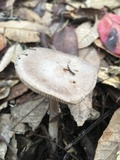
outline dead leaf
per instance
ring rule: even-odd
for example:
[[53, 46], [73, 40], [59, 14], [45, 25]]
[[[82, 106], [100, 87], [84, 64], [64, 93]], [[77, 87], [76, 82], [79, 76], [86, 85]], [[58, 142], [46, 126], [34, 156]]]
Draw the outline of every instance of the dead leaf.
[[8, 65], [11, 61], [14, 62], [16, 58], [20, 51], [21, 53], [22, 51], [23, 50], [21, 45], [19, 44], [15, 44], [13, 45], [9, 48], [8, 49], [5, 54], [2, 58], [2, 60], [0, 62], [0, 72], [2, 72]]
[[0, 99], [4, 99], [5, 98], [9, 95], [10, 91], [10, 87], [9, 86], [5, 86], [5, 87], [0, 88]]
[[0, 3], [0, 8], [2, 11], [4, 7], [4, 10], [11, 10], [11, 8], [12, 8], [15, 1], [16, 0], [1, 0]]
[[26, 7], [31, 8], [35, 7], [39, 1], [40, 0], [36, 0], [32, 1], [31, 0], [27, 1], [23, 2], [25, 1], [23, 1], [22, 5]]
[[120, 149], [117, 153], [117, 159], [115, 160], [120, 160]]
[[82, 126], [86, 120], [90, 119], [94, 120], [92, 119], [96, 119], [99, 118], [100, 114], [100, 113], [92, 108], [92, 93], [88, 95], [83, 101], [78, 104], [74, 105], [68, 105], [69, 109], [70, 109], [71, 113], [72, 114], [74, 118], [77, 123], [78, 126]]
[[66, 10], [70, 11], [76, 8], [77, 9], [79, 9], [79, 7], [85, 7], [85, 3], [77, 2], [79, 1], [74, 1], [66, 0], [66, 3], [69, 5], [66, 5]]
[[36, 22], [40, 24], [43, 24], [43, 21], [41, 17], [36, 13], [30, 9], [23, 7], [24, 8], [20, 8], [16, 10], [15, 15], [24, 20], [27, 20], [31, 22]]
[[74, 55], [79, 55], [77, 54], [78, 52], [78, 48], [77, 39], [74, 28], [72, 27], [66, 26], [65, 28], [58, 32], [56, 31], [54, 35], [53, 34], [53, 38], [52, 43], [56, 49], [65, 53], [73, 54]]
[[108, 126], [103, 133], [103, 134], [100, 139], [99, 138], [98, 145], [96, 151], [94, 160], [115, 160], [117, 157], [117, 153], [120, 149], [120, 109], [116, 110], [118, 111], [115, 111], [114, 115], [113, 115], [111, 120], [110, 121]]
[[20, 83], [16, 85], [11, 88], [9, 96], [4, 100], [7, 101], [8, 101], [18, 97], [19, 96], [20, 96], [25, 93], [28, 89], [23, 83]]
[[4, 34], [5, 36], [11, 40], [19, 42], [27, 43], [32, 42], [40, 42], [40, 38], [39, 36], [40, 32], [42, 32], [46, 34], [49, 34], [49, 29], [45, 26], [41, 25], [37, 23], [33, 23], [28, 21], [9, 21], [5, 22], [0, 22], [0, 33]]
[[[10, 140], [12, 137], [14, 133], [11, 129], [12, 120], [11, 119], [11, 115], [9, 114], [4, 114], [6, 113], [0, 115], [0, 133], [4, 138], [7, 143], [9, 144]], [[7, 147], [8, 147], [6, 143], [5, 144], [4, 139], [2, 142], [0, 139], [0, 158], [1, 160], [5, 160], [5, 156], [7, 151]]]
[[0, 111], [3, 109], [7, 107], [8, 103], [7, 102], [3, 102], [0, 106]]
[[103, 67], [101, 67], [98, 73], [98, 78], [100, 78], [101, 83], [106, 84], [107, 84], [116, 88], [119, 88], [120, 86], [120, 76], [119, 75], [111, 76], [110, 77], [109, 68]]
[[110, 86], [106, 85], [104, 86], [106, 93], [107, 91], [107, 93], [111, 98], [117, 105], [120, 105], [120, 90]]
[[[19, 122], [21, 119], [21, 123], [28, 123], [30, 127], [32, 127], [33, 132], [40, 123], [42, 119], [46, 113], [48, 109], [48, 101], [43, 97], [38, 96], [40, 97], [37, 100], [29, 101], [25, 103], [21, 104], [17, 104], [16, 107], [12, 108], [11, 109], [11, 114], [14, 120], [14, 125], [17, 125], [17, 122], [19, 126]], [[23, 118], [24, 117], [26, 118]]]
[[17, 82], [18, 84], [18, 80], [1, 80], [0, 83], [0, 99], [4, 99], [5, 98], [9, 95], [10, 91], [10, 87], [14, 86]]
[[12, 9], [10, 8], [14, 6], [13, 5], [15, 1], [16, 0], [7, 0], [6, 4], [6, 8], [8, 9]]
[[110, 66], [109, 73], [110, 74], [114, 76], [116, 75], [120, 75], [120, 67], [118, 66]]
[[88, 46], [94, 42], [99, 36], [97, 31], [97, 27], [98, 21], [95, 21], [97, 22], [93, 25], [95, 26], [90, 26], [92, 25], [88, 22], [86, 22], [80, 25], [76, 28], [76, 33], [78, 41], [78, 47], [79, 49], [84, 48]]
[[114, 8], [119, 6], [120, 4], [119, 0], [109, 0], [111, 1], [107, 0], [103, 1], [105, 0], [87, 0], [85, 3], [87, 7], [91, 7], [100, 9], [104, 7], [105, 6], [109, 7], [110, 8]]
[[17, 150], [18, 152], [17, 146], [17, 142], [15, 138], [15, 134], [10, 141], [10, 144], [9, 144], [12, 149], [12, 151], [15, 153], [12, 153], [10, 148], [8, 146], [8, 148], [5, 158], [7, 160], [16, 160]]
[[45, 26], [50, 26], [50, 25], [52, 22], [52, 18], [53, 18], [51, 13], [47, 11], [46, 11], [42, 17], [43, 23], [44, 21]]
[[97, 50], [92, 46], [79, 50], [79, 57], [93, 65], [97, 70], [99, 70], [101, 61], [105, 56], [105, 54], [99, 54]]
[[5, 48], [7, 43], [7, 39], [1, 34], [0, 35], [0, 51]]
[[115, 57], [116, 57], [120, 58], [120, 56], [119, 56], [115, 54], [114, 54], [106, 49], [101, 42], [100, 39], [96, 39], [94, 42], [96, 46], [97, 46], [109, 53]]

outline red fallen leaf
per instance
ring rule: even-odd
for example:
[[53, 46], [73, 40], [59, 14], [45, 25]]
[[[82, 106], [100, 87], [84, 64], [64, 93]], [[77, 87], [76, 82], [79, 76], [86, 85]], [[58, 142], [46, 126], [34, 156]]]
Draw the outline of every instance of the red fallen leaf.
[[100, 22], [98, 24], [98, 31], [100, 38], [101, 41], [106, 48], [108, 50], [116, 55], [120, 55], [120, 16], [114, 14], [108, 13], [100, 20]]

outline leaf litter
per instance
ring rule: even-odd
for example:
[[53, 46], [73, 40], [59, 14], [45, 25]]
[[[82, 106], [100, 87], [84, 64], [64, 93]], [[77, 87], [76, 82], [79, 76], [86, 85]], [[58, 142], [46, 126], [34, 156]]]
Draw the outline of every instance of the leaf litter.
[[[113, 46], [106, 47], [106, 38], [111, 45], [110, 38], [117, 38], [113, 41], [115, 42], [114, 49], [119, 49], [118, 43], [120, 26], [116, 24], [118, 38], [114, 31], [106, 34], [110, 27], [106, 25], [105, 39], [102, 42], [98, 30], [98, 24], [104, 15], [111, 14], [119, 15], [120, 11], [120, 4], [118, 0], [105, 1], [101, 0], [96, 0], [76, 1], [68, 0], [58, 1], [36, 0], [22, 1], [6, 0], [5, 2], [1, 2], [0, 21], [0, 113], [0, 160], [13, 160], [20, 159], [24, 160], [28, 159], [35, 160], [39, 159], [46, 160], [56, 160], [60, 159], [67, 160], [80, 160], [119, 160], [120, 155], [119, 128], [119, 114], [120, 96], [119, 92], [120, 86], [120, 67], [119, 54], [114, 54], [109, 48]], [[45, 47], [60, 51], [77, 56], [91, 64], [96, 68], [98, 75], [95, 88], [91, 92], [81, 103], [74, 105], [59, 104], [60, 111], [57, 117], [59, 119], [58, 130], [59, 128], [57, 146], [55, 154], [52, 151], [48, 132], [49, 116], [49, 98], [39, 96], [26, 87], [20, 80], [16, 74], [14, 65], [17, 56], [21, 51], [32, 47]], [[120, 17], [115, 16], [117, 20]], [[71, 66], [70, 69], [74, 73]]]

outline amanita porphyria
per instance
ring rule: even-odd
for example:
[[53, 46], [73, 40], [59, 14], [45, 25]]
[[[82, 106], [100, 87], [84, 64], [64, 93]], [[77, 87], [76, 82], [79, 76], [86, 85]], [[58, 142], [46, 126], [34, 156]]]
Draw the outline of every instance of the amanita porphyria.
[[59, 51], [54, 50], [45, 48], [32, 48], [26, 50], [19, 54], [19, 56], [17, 57], [15, 65], [16, 71], [21, 81], [27, 86], [35, 92], [39, 93], [50, 98], [50, 112], [49, 133], [52, 142], [53, 142], [58, 139], [57, 138], [58, 134], [58, 130], [57, 128], [58, 122], [57, 118], [52, 121], [51, 120], [58, 114], [59, 108], [59, 102], [62, 102], [68, 104], [76, 104], [80, 102], [92, 91], [95, 86], [96, 82], [97, 74], [96, 70], [93, 66], [79, 58], [79, 57], [63, 53]]

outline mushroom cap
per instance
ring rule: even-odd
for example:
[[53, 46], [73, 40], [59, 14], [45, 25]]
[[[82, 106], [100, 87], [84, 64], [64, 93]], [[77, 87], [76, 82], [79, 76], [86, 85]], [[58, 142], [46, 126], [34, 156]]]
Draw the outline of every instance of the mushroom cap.
[[27, 87], [40, 94], [46, 95], [46, 96], [51, 98], [56, 99], [62, 102], [72, 104], [76, 104], [83, 100], [86, 96], [87, 95], [91, 92], [95, 85], [97, 77], [97, 73], [95, 68], [93, 66], [76, 56], [71, 55], [63, 53], [59, 51], [54, 50], [45, 48], [31, 48], [24, 51], [18, 55], [15, 65], [16, 71], [20, 79]]

